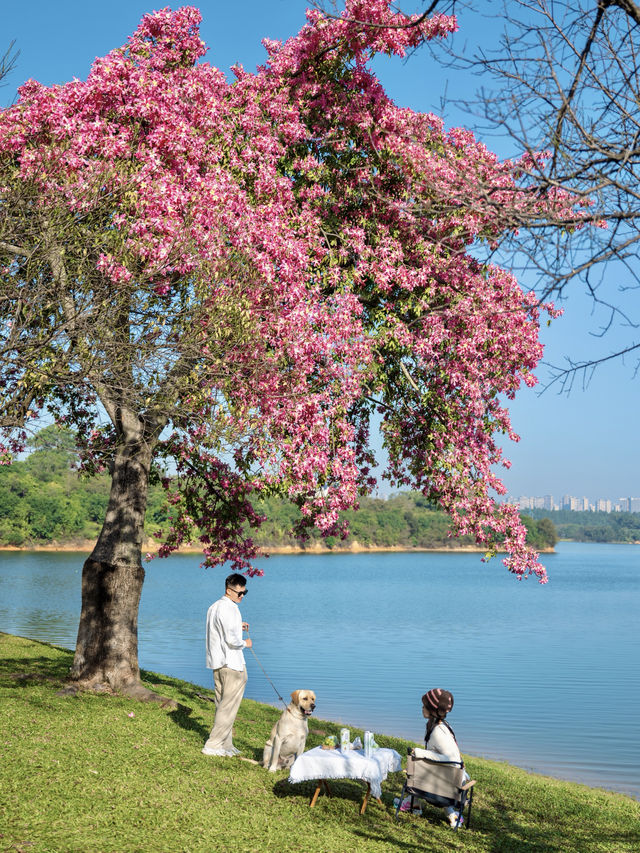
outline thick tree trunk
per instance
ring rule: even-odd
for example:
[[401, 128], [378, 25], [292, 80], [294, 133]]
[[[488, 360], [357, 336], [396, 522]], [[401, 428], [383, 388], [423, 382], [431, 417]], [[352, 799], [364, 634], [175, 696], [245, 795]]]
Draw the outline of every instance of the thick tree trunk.
[[136, 691], [140, 684], [137, 649], [138, 645], [137, 630], [139, 601], [144, 577], [144, 570], [141, 565], [94, 560], [93, 555], [84, 562], [82, 577], [82, 606], [74, 660], [71, 672], [72, 680], [84, 687], [96, 689], [109, 688], [122, 692]]
[[136, 436], [122, 442], [115, 457], [109, 502], [102, 530], [93, 552], [84, 564], [82, 580], [82, 606], [75, 655], [71, 673], [71, 680], [84, 689], [110, 689], [145, 698], [159, 698], [141, 686], [138, 662], [138, 609], [145, 572], [140, 562], [152, 451], [139, 430]]

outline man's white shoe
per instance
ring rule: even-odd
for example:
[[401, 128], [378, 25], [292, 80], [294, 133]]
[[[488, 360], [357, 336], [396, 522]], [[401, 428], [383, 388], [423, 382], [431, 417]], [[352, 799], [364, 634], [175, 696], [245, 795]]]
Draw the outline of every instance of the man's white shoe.
[[215, 749], [209, 748], [205, 746], [202, 750], [202, 753], [208, 756], [233, 757], [236, 753], [221, 748]]

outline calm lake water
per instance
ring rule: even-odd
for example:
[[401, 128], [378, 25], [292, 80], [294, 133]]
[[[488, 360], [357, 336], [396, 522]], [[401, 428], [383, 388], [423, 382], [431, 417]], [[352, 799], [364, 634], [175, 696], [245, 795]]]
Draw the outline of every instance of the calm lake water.
[[[300, 687], [316, 690], [318, 716], [420, 741], [424, 731], [420, 696], [435, 685], [452, 690], [456, 704], [449, 718], [465, 753], [506, 761], [534, 771], [622, 791], [640, 799], [640, 630], [640, 547], [560, 543], [555, 554], [544, 557], [552, 581], [544, 587], [531, 579], [519, 583], [505, 571], [498, 557], [484, 565], [474, 553], [432, 553], [275, 556], [261, 562], [266, 576], [248, 580], [249, 593], [241, 606], [262, 665], [283, 696]], [[188, 555], [148, 564], [140, 611], [140, 666], [210, 687], [213, 679], [204, 662], [204, 620], [208, 605], [220, 595], [226, 570], [201, 570], [197, 556]], [[81, 554], [0, 552], [0, 630], [73, 648], [80, 605]], [[251, 653], [247, 652], [248, 698], [277, 705], [278, 700]]]

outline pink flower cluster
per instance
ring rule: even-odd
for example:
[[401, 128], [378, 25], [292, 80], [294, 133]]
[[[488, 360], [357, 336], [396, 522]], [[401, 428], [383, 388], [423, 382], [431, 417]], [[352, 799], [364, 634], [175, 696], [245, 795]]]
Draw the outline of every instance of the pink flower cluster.
[[[385, 0], [347, 0], [343, 16], [334, 20], [313, 9], [300, 33], [285, 43], [266, 42], [269, 60], [253, 74], [237, 68], [234, 82], [200, 59], [206, 51], [198, 33], [199, 13], [191, 7], [148, 14], [127, 44], [95, 62], [87, 80], [49, 88], [30, 81], [20, 90], [20, 101], [0, 115], [0, 157], [14, 159], [21, 181], [34, 188], [42, 211], [65, 209], [77, 219], [102, 222], [94, 272], [113, 293], [131, 294], [130, 334], [146, 346], [157, 338], [174, 366], [180, 355], [180, 341], [153, 326], [158, 315], [190, 315], [200, 337], [200, 354], [166, 418], [171, 435], [157, 444], [157, 459], [173, 460], [178, 475], [165, 482], [173, 516], [160, 555], [199, 535], [208, 566], [230, 560], [249, 571], [256, 549], [249, 532], [262, 521], [250, 502], [259, 493], [285, 492], [300, 508], [300, 531], [314, 523], [326, 535], [345, 535], [338, 515], [374, 485], [369, 434], [371, 413], [379, 409], [389, 461], [387, 476], [397, 485], [419, 489], [451, 513], [458, 533], [472, 532], [490, 553], [498, 543], [511, 552], [505, 563], [514, 574], [545, 577], [513, 507], [496, 507], [489, 490], [505, 491], [491, 467], [504, 463], [494, 433], [513, 434], [502, 398], [512, 399], [521, 383], [534, 384], [533, 371], [542, 353], [537, 330], [542, 307], [503, 269], [477, 261], [471, 250], [476, 243], [493, 241], [525, 216], [550, 217], [575, 203], [568, 195], [538, 198], [518, 183], [523, 164], [500, 161], [466, 130], [445, 130], [439, 118], [395, 107], [366, 63], [378, 52], [399, 53], [456, 30], [456, 18], [438, 14], [414, 27]], [[89, 467], [113, 452], [114, 436], [96, 428], [82, 412], [76, 419], [87, 439]], [[73, 401], [90, 399], [92, 391], [65, 394], [57, 383], [48, 390], [59, 417], [74, 419]], [[161, 377], [144, 392], [153, 401], [168, 393]], [[154, 353], [152, 375], [162, 360]]]

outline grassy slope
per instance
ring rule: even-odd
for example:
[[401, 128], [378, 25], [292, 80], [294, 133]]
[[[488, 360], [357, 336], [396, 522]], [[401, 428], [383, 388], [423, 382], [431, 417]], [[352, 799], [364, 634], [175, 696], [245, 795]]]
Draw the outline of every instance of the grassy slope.
[[[351, 781], [333, 783], [335, 798], [321, 797], [313, 811], [308, 806], [314, 783], [288, 785], [286, 770], [274, 775], [239, 759], [213, 759], [199, 752], [212, 724], [213, 705], [197, 697], [194, 685], [145, 672], [145, 681], [192, 710], [171, 711], [111, 696], [56, 696], [72, 658], [70, 651], [0, 633], [0, 851], [104, 853], [226, 851], [237, 853], [282, 853], [309, 849], [317, 853], [456, 850], [590, 853], [594, 851], [639, 851], [640, 803], [624, 796], [531, 774], [505, 764], [468, 758], [468, 771], [478, 781], [472, 830], [453, 833], [443, 821], [441, 810], [426, 808], [423, 817], [405, 816], [394, 822], [390, 803], [402, 785], [402, 774], [391, 774], [383, 788], [384, 810], [373, 801], [362, 819], [357, 813], [364, 786]], [[245, 699], [238, 717], [234, 741], [247, 757], [257, 759], [279, 710]], [[317, 745], [324, 733], [338, 733], [338, 725], [313, 719], [308, 747]], [[406, 754], [407, 742], [379, 736], [380, 743]]]

